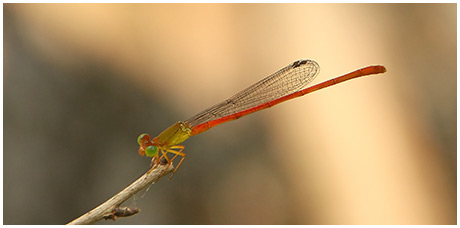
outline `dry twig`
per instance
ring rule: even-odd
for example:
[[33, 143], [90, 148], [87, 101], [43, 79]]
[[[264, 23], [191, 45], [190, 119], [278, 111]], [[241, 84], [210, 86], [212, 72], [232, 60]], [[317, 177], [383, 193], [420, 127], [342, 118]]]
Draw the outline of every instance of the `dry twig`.
[[173, 165], [158, 165], [160, 166], [151, 169], [127, 187], [117, 194], [108, 200], [97, 207], [76, 219], [68, 223], [67, 225], [77, 225], [92, 224], [109, 216], [125, 201], [144, 188], [148, 186], [153, 183], [157, 182], [161, 177], [168, 174], [174, 170]]

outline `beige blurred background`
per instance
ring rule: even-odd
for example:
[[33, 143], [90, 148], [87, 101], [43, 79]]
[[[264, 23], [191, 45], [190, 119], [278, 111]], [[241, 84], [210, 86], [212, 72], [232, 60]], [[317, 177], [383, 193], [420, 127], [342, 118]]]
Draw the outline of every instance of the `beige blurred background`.
[[182, 120], [226, 98], [297, 59], [313, 59], [321, 65], [321, 72], [314, 84], [371, 64], [382, 64], [388, 69], [388, 73], [358, 79], [328, 88], [212, 129], [185, 142], [187, 158], [172, 180], [163, 179], [124, 204], [141, 208], [139, 215], [114, 221], [102, 221], [97, 224], [456, 224], [456, 168], [456, 66], [457, 17], [456, 4], [4, 4], [4, 224], [65, 224], [98, 205], [126, 186], [148, 169], [149, 159], [137, 155], [137, 136], [145, 131], [155, 136], [176, 121]]

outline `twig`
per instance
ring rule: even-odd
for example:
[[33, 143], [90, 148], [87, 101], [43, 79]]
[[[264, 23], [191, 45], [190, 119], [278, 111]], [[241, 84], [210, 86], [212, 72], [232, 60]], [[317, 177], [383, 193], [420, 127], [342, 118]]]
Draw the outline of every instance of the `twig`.
[[139, 178], [127, 187], [102, 204], [90, 211], [76, 219], [68, 223], [67, 225], [78, 225], [91, 224], [103, 219], [111, 214], [125, 201], [144, 188], [148, 186], [153, 183], [157, 182], [161, 177], [168, 174], [174, 170], [172, 163], [169, 167], [166, 165], [159, 165], [158, 167], [152, 168]]

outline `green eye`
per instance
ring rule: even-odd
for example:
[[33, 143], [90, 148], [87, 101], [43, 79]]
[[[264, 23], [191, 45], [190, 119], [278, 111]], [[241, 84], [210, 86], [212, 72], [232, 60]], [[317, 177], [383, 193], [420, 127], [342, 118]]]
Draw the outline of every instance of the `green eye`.
[[157, 156], [158, 151], [158, 147], [154, 146], [148, 146], [145, 151], [146, 156], [151, 157], [155, 156], [156, 154]]
[[137, 140], [138, 144], [141, 145], [142, 140], [145, 136], [149, 136], [148, 135], [147, 133], [144, 133], [140, 135]]

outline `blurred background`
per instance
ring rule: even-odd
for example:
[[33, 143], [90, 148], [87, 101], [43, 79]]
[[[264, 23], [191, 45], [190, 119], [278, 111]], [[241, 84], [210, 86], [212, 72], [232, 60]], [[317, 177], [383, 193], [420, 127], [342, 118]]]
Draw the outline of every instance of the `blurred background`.
[[214, 128], [183, 143], [187, 157], [173, 179], [164, 178], [122, 205], [141, 208], [141, 213], [114, 221], [101, 221], [96, 224], [456, 224], [456, 178], [457, 161], [456, 149], [457, 17], [456, 4], [4, 4], [4, 107], [3, 218], [5, 224], [65, 224], [94, 208], [121, 190], [149, 169], [150, 158], [138, 156], [137, 136], [145, 132], [155, 136], [178, 120], [184, 120], [298, 59], [313, 59], [321, 65], [321, 72], [313, 84], [374, 64], [384, 65], [389, 71], [384, 74], [361, 78], [328, 88]]

